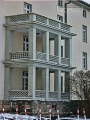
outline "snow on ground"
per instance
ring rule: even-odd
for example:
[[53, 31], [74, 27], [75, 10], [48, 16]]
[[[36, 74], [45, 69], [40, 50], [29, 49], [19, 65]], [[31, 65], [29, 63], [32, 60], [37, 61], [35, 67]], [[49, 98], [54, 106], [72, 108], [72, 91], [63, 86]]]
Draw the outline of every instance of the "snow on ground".
[[[0, 120], [39, 120], [41, 119], [35, 116], [24, 115], [12, 114], [6, 113], [4, 114], [0, 114]], [[59, 118], [59, 120], [85, 120], [84, 118], [80, 119], [67, 117], [68, 118]], [[43, 117], [41, 118], [44, 118], [40, 120], [50, 120], [48, 117], [48, 119]], [[88, 120], [90, 120], [90, 119], [85, 119]], [[56, 118], [56, 120], [57, 120], [57, 119]]]

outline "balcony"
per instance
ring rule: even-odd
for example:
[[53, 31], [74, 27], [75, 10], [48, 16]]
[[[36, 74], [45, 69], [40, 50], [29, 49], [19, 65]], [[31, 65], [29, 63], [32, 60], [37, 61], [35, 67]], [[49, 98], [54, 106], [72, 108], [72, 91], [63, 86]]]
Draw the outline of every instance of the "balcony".
[[33, 13], [28, 13], [30, 14], [23, 14], [10, 16], [6, 16], [6, 23], [10, 25], [14, 25], [24, 23], [25, 24], [26, 23], [30, 23], [34, 22], [34, 23], [42, 25], [47, 27], [51, 27], [50, 28], [59, 30], [70, 33], [70, 30], [71, 26], [64, 23], [59, 22], [59, 21], [48, 18], [44, 16]]
[[[21, 51], [23, 52], [10, 53], [10, 60], [22, 59], [26, 60], [24, 59], [30, 59], [28, 60], [33, 59], [33, 53], [36, 54], [36, 59], [34, 60], [45, 61], [46, 61], [46, 53], [38, 52], [37, 51], [35, 52]], [[49, 62], [57, 63], [58, 65], [58, 56], [54, 55], [49, 55]], [[64, 65], [70, 66], [70, 59], [68, 58], [61, 58], [61, 64]]]
[[[12, 99], [15, 100], [13, 99], [18, 100], [22, 100], [20, 99], [27, 100], [32, 100], [33, 98], [32, 94], [31, 96], [28, 96], [28, 92], [31, 92], [27, 90], [10, 90], [9, 93], [9, 99], [12, 100]], [[46, 100], [46, 91], [44, 90], [35, 90], [35, 100]], [[53, 92], [50, 92], [49, 90], [48, 95], [48, 99], [52, 101], [57, 100], [58, 100], [58, 92], [57, 91]], [[61, 100], [69, 100], [70, 98], [70, 93], [61, 93]]]

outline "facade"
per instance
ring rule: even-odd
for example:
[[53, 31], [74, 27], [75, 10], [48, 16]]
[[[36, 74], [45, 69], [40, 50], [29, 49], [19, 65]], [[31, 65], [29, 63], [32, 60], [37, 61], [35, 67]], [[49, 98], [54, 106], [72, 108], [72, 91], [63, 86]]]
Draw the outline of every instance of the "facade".
[[[2, 12], [0, 14], [0, 52], [0, 73], [1, 77], [0, 82], [2, 83], [0, 86], [0, 100], [29, 100], [54, 101], [58, 101], [71, 100], [70, 95], [67, 90], [67, 78], [70, 77], [75, 70], [82, 70], [80, 69], [88, 70], [90, 69], [89, 62], [90, 59], [89, 54], [89, 48], [90, 42], [89, 44], [90, 33], [89, 35], [90, 27], [89, 23], [90, 19], [90, 5], [81, 2], [74, 1], [66, 5], [68, 6], [71, 5], [78, 6], [79, 10], [75, 12], [75, 10], [71, 12], [72, 8], [67, 10], [67, 23], [69, 24], [64, 23], [66, 18], [65, 13], [64, 4], [68, 2], [68, 0], [64, 1], [34, 1], [8, 1], [0, 0], [0, 8]], [[77, 69], [73, 70], [75, 66]], [[3, 7], [5, 9], [2, 11]], [[47, 5], [47, 10], [46, 8]], [[78, 25], [78, 30], [77, 28]]]

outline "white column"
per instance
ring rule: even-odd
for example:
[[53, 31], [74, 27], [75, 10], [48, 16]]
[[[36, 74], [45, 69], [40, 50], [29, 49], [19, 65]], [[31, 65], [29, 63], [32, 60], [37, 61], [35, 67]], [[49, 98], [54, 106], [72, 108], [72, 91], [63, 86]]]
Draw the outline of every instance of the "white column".
[[43, 48], [43, 52], [46, 53], [46, 61], [49, 61], [49, 32], [47, 31], [42, 33], [42, 37], [43, 45], [42, 44]]
[[49, 96], [49, 68], [46, 68], [46, 100], [48, 100]]
[[46, 69], [42, 69], [42, 90], [46, 90]]
[[58, 63], [61, 64], [61, 36], [60, 35], [56, 35], [54, 36], [55, 44], [54, 48], [55, 52], [55, 55], [58, 56]]
[[70, 66], [72, 66], [72, 39], [66, 39], [65, 42], [65, 57], [70, 59]]
[[29, 67], [28, 65], [28, 96], [33, 97], [33, 99], [35, 99], [35, 95], [36, 85], [36, 67], [34, 65], [30, 65]]
[[55, 83], [54, 81], [55, 87], [54, 85], [55, 89], [54, 87], [55, 91], [59, 92], [58, 93], [58, 98], [56, 99], [61, 100], [61, 70], [57, 70], [56, 72], [55, 70]]
[[61, 70], [58, 70], [58, 90], [59, 96], [58, 94], [58, 99], [61, 100]]
[[70, 43], [70, 66], [72, 66], [72, 39], [69, 39]]
[[14, 32], [8, 29], [6, 29], [6, 34], [5, 38], [6, 36], [5, 41], [5, 60], [9, 60], [10, 58], [10, 57], [9, 53], [12, 52], [12, 33]]
[[[29, 34], [28, 32], [29, 36], [28, 34], [29, 38], [29, 49], [30, 55], [32, 55], [32, 58], [35, 59], [36, 59], [36, 28], [34, 27], [30, 27], [29, 30]], [[31, 54], [31, 53], [32, 53], [33, 54]]]
[[4, 87], [4, 99], [6, 99], [7, 100], [9, 96], [9, 92], [7, 91], [11, 90], [12, 82], [12, 69], [10, 68], [5, 68], [5, 80], [4, 84], [5, 82]]

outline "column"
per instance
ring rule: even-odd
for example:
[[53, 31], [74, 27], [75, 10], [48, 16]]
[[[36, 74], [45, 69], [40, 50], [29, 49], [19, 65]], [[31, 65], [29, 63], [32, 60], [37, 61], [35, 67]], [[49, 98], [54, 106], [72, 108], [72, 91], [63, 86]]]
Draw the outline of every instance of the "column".
[[46, 69], [42, 69], [42, 90], [46, 90]]
[[[69, 39], [70, 43], [70, 49], [69, 47], [70, 51], [70, 58], [69, 56], [70, 60], [70, 66], [72, 66], [72, 39]], [[70, 72], [70, 74], [71, 74], [71, 73]]]
[[6, 31], [5, 35], [6, 33], [5, 38], [5, 60], [9, 60], [10, 58], [10, 57], [9, 53], [12, 52], [12, 37], [13, 31], [12, 31], [8, 29], [6, 29]]
[[55, 44], [54, 48], [55, 52], [55, 55], [58, 56], [58, 64], [61, 64], [61, 36], [60, 35], [56, 35], [54, 36]]
[[42, 33], [42, 39], [43, 45], [42, 43], [43, 48], [43, 52], [46, 53], [46, 61], [49, 61], [49, 33], [50, 32], [46, 31]]
[[49, 68], [46, 68], [46, 99], [48, 102], [49, 94]]
[[55, 91], [59, 92], [58, 93], [57, 96], [58, 94], [57, 99], [60, 100], [61, 100], [61, 70], [57, 70], [56, 72], [55, 70], [55, 83], [54, 81], [55, 86], [54, 87]]
[[29, 38], [29, 54], [30, 56], [29, 57], [33, 59], [36, 59], [36, 28], [34, 27], [30, 27], [29, 30], [29, 34], [28, 32], [29, 36], [28, 34]]
[[35, 95], [36, 85], [36, 67], [34, 65], [30, 65], [29, 67], [28, 65], [28, 96], [33, 97], [33, 99], [35, 99]]
[[4, 89], [4, 98], [6, 101], [9, 97], [9, 90], [11, 90], [12, 80], [12, 69], [10, 68], [5, 68], [5, 76]]
[[65, 57], [70, 59], [70, 66], [72, 66], [72, 39], [66, 39], [65, 42]]

